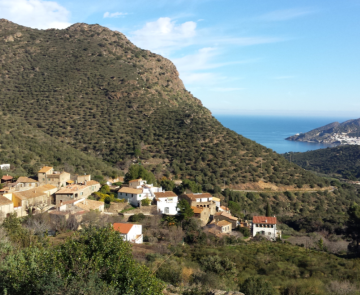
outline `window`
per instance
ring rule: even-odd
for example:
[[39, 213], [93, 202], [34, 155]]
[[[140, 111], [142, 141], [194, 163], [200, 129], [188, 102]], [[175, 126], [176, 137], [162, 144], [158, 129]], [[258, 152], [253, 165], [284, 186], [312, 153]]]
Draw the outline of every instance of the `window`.
[[167, 214], [169, 213], [169, 207], [165, 207], [164, 209], [164, 213]]
[[271, 235], [271, 232], [269, 232], [268, 235]]

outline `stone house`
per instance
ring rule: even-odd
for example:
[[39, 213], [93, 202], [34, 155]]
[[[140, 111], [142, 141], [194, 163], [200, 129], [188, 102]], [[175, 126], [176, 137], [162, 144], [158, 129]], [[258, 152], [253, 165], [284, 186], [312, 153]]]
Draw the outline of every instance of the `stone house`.
[[38, 173], [38, 180], [40, 184], [49, 184], [57, 186], [58, 188], [66, 186], [68, 181], [70, 181], [71, 175], [69, 174], [71, 173], [54, 171], [53, 167], [44, 166], [44, 167], [39, 170]]
[[159, 192], [155, 193], [155, 199], [157, 207], [157, 211], [163, 214], [171, 215], [175, 215], [178, 213], [177, 208], [178, 201], [178, 197], [174, 192], [170, 191], [166, 191], [164, 192]]
[[281, 238], [281, 231], [277, 230], [277, 219], [274, 215], [274, 217], [259, 216], [253, 216], [253, 228], [252, 226], [253, 237], [257, 235], [258, 234], [262, 235], [271, 240], [276, 240], [276, 238]]
[[202, 208], [208, 208], [209, 210], [210, 215], [213, 216], [216, 212], [216, 203], [211, 199], [213, 198], [211, 194], [207, 193], [193, 193], [189, 194], [183, 194], [178, 198], [183, 199], [184, 199], [189, 203], [191, 207]]
[[232, 225], [232, 229], [234, 229], [240, 224], [238, 218], [233, 216], [229, 213], [223, 212], [217, 212], [216, 214], [215, 212], [214, 219], [216, 223], [217, 223], [224, 220], [230, 222]]
[[191, 206], [191, 209], [192, 207], [194, 213], [194, 217], [200, 219], [201, 223], [201, 226], [205, 226], [208, 222], [210, 217], [210, 212], [209, 208], [205, 207], [197, 207]]
[[31, 178], [20, 176], [15, 183], [15, 190], [20, 191], [21, 191], [37, 187], [39, 186], [39, 182]]
[[125, 240], [123, 241], [128, 241], [132, 243], [140, 244], [143, 243], [142, 225], [138, 224], [122, 223], [114, 223], [113, 226], [114, 230], [119, 232], [121, 237]]
[[77, 184], [85, 184], [86, 182], [91, 180], [91, 175], [86, 175], [87, 174], [83, 175], [74, 175], [72, 178], [73, 181]]
[[100, 188], [100, 183], [96, 181], [92, 180], [91, 181], [87, 181], [85, 185], [79, 184], [69, 185], [63, 188], [62, 188], [55, 193], [55, 204], [58, 205], [62, 202], [73, 200], [76, 200], [84, 198], [88, 198], [92, 193], [97, 192]]
[[27, 216], [30, 210], [33, 214], [44, 211], [51, 203], [51, 200], [49, 196], [48, 190], [40, 187], [35, 188], [23, 191], [6, 193], [6, 194], [2, 195], [13, 202], [14, 212], [16, 212], [18, 217]]

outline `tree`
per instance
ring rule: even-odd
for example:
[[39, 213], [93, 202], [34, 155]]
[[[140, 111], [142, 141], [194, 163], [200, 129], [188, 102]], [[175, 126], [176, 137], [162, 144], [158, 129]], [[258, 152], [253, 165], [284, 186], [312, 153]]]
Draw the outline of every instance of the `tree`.
[[244, 283], [242, 285], [240, 289], [244, 294], [249, 295], [273, 295], [277, 294], [275, 290], [269, 282], [260, 277], [251, 277], [247, 279], [246, 279]]
[[360, 253], [360, 206], [355, 203], [348, 209], [349, 220], [348, 218], [346, 235], [351, 238], [355, 244], [355, 250]]
[[269, 217], [271, 216], [271, 208], [269, 203], [267, 203], [266, 210], [266, 216]]
[[141, 205], [144, 206], [149, 206], [151, 202], [152, 201], [148, 198], [141, 200]]
[[165, 179], [160, 182], [161, 187], [166, 191], [173, 191], [175, 187], [175, 183], [171, 180]]
[[186, 200], [182, 199], [178, 202], [177, 208], [178, 208], [180, 212], [179, 212], [183, 220], [187, 220], [191, 218], [194, 214], [194, 212], [190, 205]]
[[154, 184], [156, 183], [155, 176], [150, 172], [146, 170], [143, 166], [139, 165], [132, 165], [129, 169], [128, 173], [125, 174], [125, 178], [124, 180], [125, 182], [129, 182], [131, 180], [142, 178], [142, 179], [148, 181], [146, 182], [150, 184]]

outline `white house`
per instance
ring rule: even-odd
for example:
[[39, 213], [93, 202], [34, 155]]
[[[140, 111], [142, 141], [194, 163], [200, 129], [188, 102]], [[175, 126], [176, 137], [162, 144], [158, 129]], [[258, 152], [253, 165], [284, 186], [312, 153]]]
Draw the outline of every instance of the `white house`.
[[131, 205], [135, 206], [139, 206], [141, 205], [141, 201], [145, 199], [149, 199], [151, 202], [155, 197], [155, 193], [162, 192], [162, 187], [154, 187], [153, 184], [147, 184], [145, 180], [140, 179], [136, 179], [129, 182], [129, 187], [122, 187], [118, 192], [118, 198], [122, 199], [126, 199]]
[[172, 215], [176, 215], [178, 212], [177, 213], [178, 196], [174, 193], [171, 191], [166, 191], [164, 192], [160, 192], [154, 193], [157, 206], [157, 211], [163, 214]]
[[10, 170], [10, 164], [0, 164], [0, 170]]
[[253, 236], [255, 236], [258, 234], [262, 235], [270, 239], [271, 240], [276, 240], [277, 237], [281, 238], [281, 231], [277, 229], [277, 219], [274, 215], [274, 217], [259, 216], [254, 216], [253, 219]]
[[142, 225], [126, 223], [114, 223], [113, 226], [114, 230], [120, 232], [120, 235], [123, 237], [124, 241], [128, 241], [132, 243], [140, 244], [143, 243]]

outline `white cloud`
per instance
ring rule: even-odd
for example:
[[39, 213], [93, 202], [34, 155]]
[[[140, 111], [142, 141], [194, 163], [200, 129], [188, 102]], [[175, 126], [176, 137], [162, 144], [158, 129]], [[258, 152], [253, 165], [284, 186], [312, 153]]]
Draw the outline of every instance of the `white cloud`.
[[115, 18], [123, 16], [128, 15], [128, 13], [120, 12], [116, 12], [112, 13], [108, 12], [105, 12], [103, 16], [103, 18]]
[[132, 35], [130, 38], [135, 44], [143, 48], [151, 50], [156, 52], [162, 54], [168, 55], [170, 51], [176, 49], [180, 49], [193, 43], [193, 39], [196, 35], [196, 23], [192, 21], [185, 22], [181, 24], [177, 24], [168, 17], [163, 17], [153, 22], [147, 22], [144, 27], [132, 33]]
[[265, 14], [255, 19], [258, 19], [256, 20], [269, 21], [284, 21], [304, 16], [310, 14], [314, 13], [314, 11], [309, 9], [303, 8], [295, 8], [293, 9], [289, 9], [273, 11]]
[[69, 21], [70, 13], [67, 9], [56, 2], [52, 1], [34, 0], [0, 0], [0, 17], [7, 19], [18, 24], [34, 28], [42, 29], [55, 28], [62, 29], [72, 25]]

